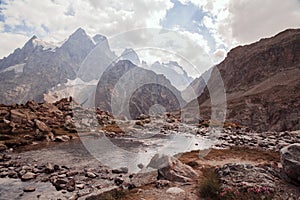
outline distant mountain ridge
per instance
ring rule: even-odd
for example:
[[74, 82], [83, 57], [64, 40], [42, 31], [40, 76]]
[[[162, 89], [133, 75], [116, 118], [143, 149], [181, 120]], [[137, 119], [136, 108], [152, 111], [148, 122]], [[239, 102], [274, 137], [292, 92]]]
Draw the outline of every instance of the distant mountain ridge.
[[150, 70], [156, 73], [157, 74], [161, 74], [171, 81], [171, 84], [177, 88], [179, 90], [184, 90], [193, 80], [193, 78], [188, 75], [188, 74], [183, 67], [179, 65], [176, 61], [170, 61], [166, 63], [161, 63], [158, 61], [156, 61], [152, 63], [146, 63], [145, 61], [141, 61], [138, 55], [134, 49], [130, 48], [126, 48], [122, 53], [118, 60], [128, 60], [132, 62], [134, 64], [145, 69]]

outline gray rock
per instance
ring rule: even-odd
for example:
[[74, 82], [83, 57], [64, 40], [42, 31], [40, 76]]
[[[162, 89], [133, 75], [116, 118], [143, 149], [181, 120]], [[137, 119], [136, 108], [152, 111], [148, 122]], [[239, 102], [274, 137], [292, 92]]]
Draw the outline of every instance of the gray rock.
[[6, 171], [4, 171], [0, 173], [0, 178], [2, 178], [6, 177], [9, 173]]
[[194, 171], [192, 167], [189, 166], [184, 164], [177, 159], [173, 157], [164, 155], [160, 156], [159, 154], [156, 154], [151, 160], [147, 167], [150, 167], [156, 169], [158, 169], [159, 177], [159, 178], [178, 182], [187, 182], [192, 181], [193, 178], [198, 177], [198, 173]]
[[177, 187], [173, 187], [169, 188], [166, 192], [166, 193], [171, 194], [177, 194], [184, 193], [186, 192], [182, 189]]
[[143, 169], [144, 167], [145, 166], [141, 163], [137, 165], [139, 167], [137, 168]]
[[36, 119], [35, 122], [36, 125], [39, 130], [43, 132], [50, 132], [51, 130], [45, 123], [41, 121]]
[[32, 169], [32, 167], [25, 165], [23, 167], [22, 165], [22, 170], [31, 171]]
[[84, 189], [84, 184], [76, 184], [76, 188], [80, 189], [80, 190]]
[[65, 190], [66, 188], [66, 184], [69, 182], [67, 180], [63, 179], [57, 179], [53, 181], [52, 184], [54, 185], [57, 190]]
[[166, 187], [170, 185], [170, 181], [166, 180], [157, 180], [155, 183], [155, 187], [158, 188], [162, 188]]
[[120, 177], [116, 177], [114, 180], [114, 182], [117, 186], [121, 185], [124, 181], [124, 179]]
[[67, 174], [67, 177], [71, 177], [77, 175], [78, 173], [78, 171], [71, 171], [67, 172], [66, 176]]
[[97, 176], [95, 173], [91, 172], [86, 172], [85, 176], [89, 178], [96, 178]]
[[26, 187], [22, 190], [25, 192], [33, 192], [37, 189], [33, 186], [29, 186], [27, 187]]
[[36, 174], [29, 172], [28, 172], [22, 176], [21, 179], [22, 181], [26, 181], [36, 178]]
[[56, 136], [54, 141], [57, 142], [66, 142], [70, 140], [70, 137], [66, 135], [61, 135], [63, 136]]
[[24, 169], [23, 169], [19, 171], [19, 175], [22, 176], [25, 174], [26, 174], [27, 171]]
[[54, 172], [54, 168], [52, 164], [50, 163], [48, 163], [46, 164], [45, 173], [50, 174]]
[[282, 167], [283, 167], [283, 170], [287, 176], [298, 183], [300, 183], [300, 143], [296, 143], [285, 147], [280, 150]]
[[121, 173], [125, 174], [128, 173], [128, 168], [126, 167], [122, 167], [118, 169], [114, 169], [113, 168], [112, 173], [117, 174], [123, 174]]
[[154, 183], [156, 180], [157, 182], [158, 172], [157, 170], [151, 170], [153, 171], [142, 173], [138, 173], [133, 176], [132, 177], [130, 181], [132, 183], [137, 187], [139, 187], [152, 183]]
[[8, 172], [8, 177], [11, 178], [18, 178], [18, 176], [17, 172], [13, 171], [9, 171], [11, 172]]
[[71, 192], [75, 190], [75, 181], [76, 180], [72, 179], [71, 180], [67, 182], [66, 187], [67, 191]]
[[[78, 192], [79, 196], [78, 200], [85, 200], [102, 199], [107, 199], [108, 194], [112, 195], [116, 194], [123, 189], [118, 186], [109, 186], [111, 187], [106, 187], [101, 189], [92, 191], [87, 189], [81, 190]], [[89, 192], [89, 193], [86, 192], [90, 191]], [[87, 196], [84, 196], [85, 194]], [[84, 195], [82, 195], [83, 193]]]

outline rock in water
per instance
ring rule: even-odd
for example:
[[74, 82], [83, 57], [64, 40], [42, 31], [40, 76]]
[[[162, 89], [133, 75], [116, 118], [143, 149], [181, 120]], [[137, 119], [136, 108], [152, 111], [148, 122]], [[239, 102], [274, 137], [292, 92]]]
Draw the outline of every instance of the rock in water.
[[150, 167], [156, 169], [158, 169], [159, 177], [159, 178], [164, 179], [171, 181], [182, 182], [188, 182], [192, 181], [192, 179], [198, 176], [197, 172], [194, 171], [192, 167], [189, 166], [184, 164], [180, 161], [174, 157], [169, 156], [165, 155], [160, 156], [159, 154], [156, 154], [151, 160], [147, 167]]
[[283, 148], [282, 148], [280, 152], [281, 156], [281, 161], [283, 168], [284, 173], [290, 178], [300, 184], [300, 143], [296, 143]]
[[117, 174], [123, 174], [121, 173], [126, 174], [128, 173], [128, 168], [126, 167], [122, 167], [118, 169], [114, 169], [113, 168], [112, 173]]
[[27, 186], [29, 187], [26, 187], [22, 190], [25, 192], [33, 192], [37, 189], [36, 188], [32, 186]]

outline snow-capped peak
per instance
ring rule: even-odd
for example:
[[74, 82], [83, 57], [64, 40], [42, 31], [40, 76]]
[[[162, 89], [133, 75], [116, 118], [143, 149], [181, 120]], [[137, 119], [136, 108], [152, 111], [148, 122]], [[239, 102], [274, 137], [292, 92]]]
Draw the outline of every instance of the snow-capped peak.
[[32, 38], [32, 43], [34, 47], [40, 46], [43, 47], [43, 50], [49, 50], [47, 49], [55, 50], [58, 46], [59, 48], [59, 44], [57, 44], [50, 42], [46, 42], [42, 40], [37, 38], [36, 36], [33, 40]]

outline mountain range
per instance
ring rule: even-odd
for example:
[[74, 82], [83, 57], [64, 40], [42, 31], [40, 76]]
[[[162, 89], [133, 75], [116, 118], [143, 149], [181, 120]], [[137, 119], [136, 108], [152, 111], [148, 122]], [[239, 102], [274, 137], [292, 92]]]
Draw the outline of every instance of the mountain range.
[[[231, 50], [223, 61], [206, 72], [201, 76], [193, 80], [176, 61], [171, 61], [164, 63], [154, 62], [149, 64], [141, 60], [136, 52], [130, 47], [126, 48], [120, 56], [116, 55], [110, 48], [107, 38], [101, 35], [88, 36], [84, 30], [79, 28], [66, 40], [59, 44], [47, 43], [34, 36], [21, 48], [16, 49], [12, 54], [0, 60], [0, 104], [24, 103], [29, 100], [42, 101], [55, 101], [68, 96], [74, 96], [78, 103], [88, 106], [98, 106], [105, 110], [114, 111], [109, 103], [114, 103], [120, 109], [116, 111], [118, 114], [133, 118], [142, 113], [147, 113], [152, 106], [162, 104], [168, 111], [177, 110], [187, 103], [183, 110], [195, 116], [201, 114], [201, 119], [209, 119], [213, 116], [223, 115], [220, 111], [213, 107], [224, 101], [226, 105], [223, 110], [226, 120], [259, 131], [272, 130], [276, 131], [295, 130], [300, 129], [300, 29], [289, 29], [282, 32], [273, 37], [264, 39], [249, 45], [239, 46]], [[122, 85], [122, 78], [127, 78], [127, 83]], [[123, 88], [129, 86], [129, 90]]]
[[95, 103], [97, 108], [111, 112], [116, 116], [124, 116], [131, 119], [135, 119], [142, 114], [148, 114], [151, 109], [157, 105], [164, 107], [165, 111], [171, 111], [180, 110], [185, 103], [181, 96], [181, 94], [171, 83], [165, 76], [156, 74], [152, 71], [141, 68], [135, 65], [131, 62], [127, 60], [121, 60], [114, 64], [110, 65], [103, 74], [100, 79], [97, 86], [95, 98]]
[[[21, 48], [16, 49], [12, 54], [0, 60], [0, 103], [7, 104], [20, 103], [25, 103], [29, 100], [33, 100], [39, 102], [46, 100], [52, 102], [68, 96], [76, 96], [77, 101], [88, 106], [94, 106], [94, 101], [93, 96], [98, 82], [105, 69], [112, 64], [120, 60], [128, 60], [135, 64], [163, 75], [170, 79], [171, 83], [178, 88], [183, 89], [185, 83], [186, 87], [192, 80], [178, 63], [171, 61], [166, 64], [160, 64], [153, 68], [144, 62], [141, 64], [137, 54], [132, 48], [126, 48], [122, 54], [118, 57], [110, 48], [109, 43], [106, 37], [98, 34], [91, 37], [80, 27], [64, 41], [58, 44], [48, 43], [34, 36]], [[183, 82], [184, 79], [188, 81]]]
[[0, 73], [1, 77], [0, 82], [1, 86], [0, 89], [1, 93], [0, 95], [1, 103], [7, 104], [18, 103], [24, 103], [29, 100], [34, 100], [38, 102], [43, 101], [44, 95], [51, 88], [63, 83], [66, 83], [68, 79], [75, 79], [77, 71], [79, 68], [82, 61], [95, 46], [96, 44], [88, 37], [83, 29], [77, 29], [62, 45], [54, 45], [43, 41], [34, 36], [21, 48], [16, 49], [12, 54], [0, 60]]

